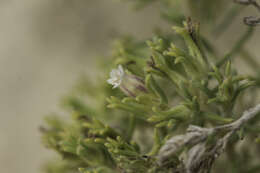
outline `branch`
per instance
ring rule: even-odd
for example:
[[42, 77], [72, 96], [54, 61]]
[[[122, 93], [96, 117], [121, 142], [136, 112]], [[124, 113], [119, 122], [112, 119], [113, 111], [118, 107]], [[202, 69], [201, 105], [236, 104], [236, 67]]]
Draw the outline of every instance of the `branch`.
[[230, 132], [233, 132], [238, 130], [245, 124], [250, 120], [254, 118], [259, 112], [260, 114], [260, 104], [259, 104], [253, 108], [250, 109], [244, 112], [242, 116], [237, 120], [232, 123], [220, 126], [218, 126], [214, 128], [213, 129], [214, 132], [226, 130]]
[[260, 18], [252, 16], [248, 16], [250, 17], [244, 17], [244, 23], [250, 26], [255, 26], [260, 25]]
[[249, 27], [245, 33], [241, 36], [235, 45], [232, 49], [231, 52], [230, 52], [223, 58], [217, 62], [216, 66], [219, 67], [226, 63], [226, 62], [234, 57], [239, 51], [240, 50], [244, 47], [245, 43], [250, 39], [254, 32], [254, 28], [250, 27]]
[[[204, 128], [196, 126], [190, 125], [185, 133], [187, 134], [175, 136], [169, 139], [160, 150], [157, 159], [159, 165], [161, 165], [171, 157], [176, 156], [182, 151], [182, 149], [187, 147], [190, 148], [188, 154], [188, 158], [184, 161], [184, 165], [186, 165], [186, 173], [191, 173], [203, 172], [203, 170], [209, 170], [211, 167], [215, 159], [224, 151], [225, 147], [231, 136], [250, 120], [260, 113], [260, 104], [244, 112], [242, 116], [237, 120], [232, 123], [225, 125], [219, 126], [212, 128]], [[219, 138], [214, 144], [210, 145], [209, 146], [206, 142], [209, 136], [223, 134], [225, 131], [225, 135]]]
[[[234, 0], [234, 2], [242, 5], [250, 5], [254, 6], [260, 13], [260, 6], [257, 2], [256, 0]], [[251, 16], [247, 17], [244, 18], [244, 23], [247, 25], [251, 26], [255, 26], [260, 25], [260, 18]]]

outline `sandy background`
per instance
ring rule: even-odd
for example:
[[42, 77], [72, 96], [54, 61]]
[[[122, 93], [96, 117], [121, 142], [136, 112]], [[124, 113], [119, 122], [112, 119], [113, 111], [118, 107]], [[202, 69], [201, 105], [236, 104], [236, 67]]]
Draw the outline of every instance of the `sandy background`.
[[[152, 35], [153, 28], [162, 24], [159, 18], [156, 8], [152, 7], [146, 8], [143, 12], [134, 13], [128, 5], [119, 3], [115, 0], [37, 0], [0, 0], [0, 110], [0, 173], [35, 173], [40, 172], [39, 170], [41, 163], [51, 157], [51, 152], [45, 149], [41, 144], [38, 128], [42, 121], [43, 116], [53, 111], [59, 111], [58, 104], [60, 97], [64, 95], [72, 86], [80, 74], [87, 73], [90, 75], [95, 72], [94, 67], [96, 57], [102, 53], [107, 51], [109, 47], [109, 43], [115, 30], [120, 33], [127, 33], [135, 35], [138, 37], [148, 37]], [[256, 37], [250, 41], [249, 49], [255, 51], [258, 46], [256, 43]], [[229, 41], [225, 42], [228, 46]], [[229, 42], [232, 42], [232, 36]]]

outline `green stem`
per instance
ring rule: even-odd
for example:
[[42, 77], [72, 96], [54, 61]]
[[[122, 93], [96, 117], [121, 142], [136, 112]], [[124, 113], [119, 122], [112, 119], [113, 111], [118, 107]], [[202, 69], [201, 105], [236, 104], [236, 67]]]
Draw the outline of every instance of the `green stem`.
[[218, 62], [217, 63], [217, 67], [219, 67], [226, 63], [227, 61], [232, 59], [234, 56], [238, 54], [245, 44], [251, 37], [253, 35], [254, 29], [253, 27], [249, 27], [247, 30], [238, 41], [232, 49], [231, 52], [230, 52], [223, 58]]
[[257, 71], [255, 72], [259, 74], [260, 72], [260, 68], [259, 70], [260, 65], [250, 53], [250, 51], [249, 53], [246, 49], [242, 48], [244, 49], [241, 49], [240, 54], [242, 55], [243, 59], [244, 60], [245, 60], [248, 65], [251, 65], [249, 66]]
[[221, 36], [229, 27], [233, 22], [236, 17], [243, 11], [244, 7], [237, 6], [233, 6], [235, 7], [231, 7], [233, 8], [227, 12], [227, 13], [224, 17], [224, 18], [220, 23], [213, 31], [213, 33], [216, 38]]
[[154, 130], [154, 143], [152, 148], [148, 155], [151, 156], [156, 155], [158, 152], [161, 146], [161, 140], [159, 132], [159, 130], [160, 129], [156, 128]]
[[129, 120], [129, 124], [126, 137], [126, 140], [129, 141], [131, 140], [136, 126], [136, 119], [135, 115], [131, 114]]

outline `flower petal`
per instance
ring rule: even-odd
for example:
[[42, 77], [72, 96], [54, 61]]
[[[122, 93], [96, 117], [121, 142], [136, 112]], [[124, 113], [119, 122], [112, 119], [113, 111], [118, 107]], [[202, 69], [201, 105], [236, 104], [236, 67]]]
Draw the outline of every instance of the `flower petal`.
[[115, 79], [111, 78], [107, 80], [108, 83], [112, 85], [114, 85], [115, 81]]
[[121, 83], [124, 76], [124, 70], [122, 66], [123, 65], [119, 65], [117, 69], [112, 69], [110, 73], [110, 78], [106, 81], [110, 84], [113, 85], [113, 88], [118, 88], [116, 87], [120, 86]]
[[120, 74], [124, 74], [124, 71], [122, 65], [120, 65], [119, 64], [118, 69], [120, 73]]

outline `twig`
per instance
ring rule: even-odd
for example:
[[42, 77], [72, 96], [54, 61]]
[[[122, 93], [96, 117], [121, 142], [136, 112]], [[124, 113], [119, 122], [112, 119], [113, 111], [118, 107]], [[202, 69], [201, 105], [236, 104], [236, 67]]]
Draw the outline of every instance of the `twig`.
[[[244, 112], [242, 116], [237, 120], [232, 123], [225, 125], [219, 126], [212, 128], [203, 128], [196, 126], [189, 126], [186, 134], [182, 135], [175, 136], [169, 139], [161, 148], [157, 157], [158, 163], [160, 165], [171, 157], [175, 155], [176, 156], [183, 148], [187, 147], [191, 148], [189, 152], [189, 156], [193, 158], [187, 158], [185, 165], [186, 165], [186, 172], [188, 173], [192, 172], [193, 173], [197, 172], [193, 170], [204, 169], [200, 166], [205, 164], [207, 168], [211, 167], [215, 158], [223, 152], [231, 136], [250, 120], [260, 113], [260, 103], [258, 105]], [[217, 134], [222, 134], [223, 132], [227, 132], [224, 136], [218, 139], [216, 143], [208, 149], [205, 142], [208, 137]], [[206, 162], [208, 163], [201, 163]]]
[[259, 104], [253, 108], [249, 109], [250, 110], [245, 111], [241, 117], [242, 118], [240, 118], [232, 123], [226, 125], [220, 126], [213, 128], [216, 130], [224, 129], [232, 131], [236, 131], [241, 128], [241, 126], [248, 122], [248, 121], [252, 119], [259, 113], [260, 113], [260, 104]]
[[250, 66], [250, 68], [254, 69], [257, 74], [259, 74], [260, 72], [259, 66], [260, 66], [259, 62], [255, 59], [257, 58], [253, 56], [247, 49], [243, 48], [242, 48], [240, 52], [241, 56], [242, 56], [244, 61]]
[[234, 0], [234, 2], [242, 5], [252, 5], [258, 10], [259, 10], [260, 13], [260, 6], [257, 2], [256, 0]]
[[221, 33], [224, 33], [235, 20], [235, 18], [245, 9], [238, 6], [236, 6], [234, 7], [228, 11], [226, 15], [225, 15], [223, 19], [213, 31], [215, 38], [217, 38], [223, 34]]
[[259, 18], [252, 16], [248, 16], [250, 17], [244, 17], [244, 23], [250, 26], [255, 26], [260, 25], [260, 18]]
[[[244, 23], [247, 25], [251, 26], [255, 26], [260, 25], [260, 18], [252, 16], [248, 16], [250, 17], [244, 17]], [[234, 0], [234, 2], [242, 5], [250, 5], [254, 6], [260, 13], [260, 6], [257, 2], [256, 0]]]
[[250, 39], [253, 34], [254, 30], [254, 28], [250, 27], [248, 29], [242, 36], [238, 41], [236, 45], [232, 48], [231, 52], [230, 52], [222, 59], [218, 62], [217, 63], [217, 67], [223, 66], [222, 65], [226, 62], [231, 59], [233, 58], [233, 56], [237, 54], [243, 47], [246, 42]]

